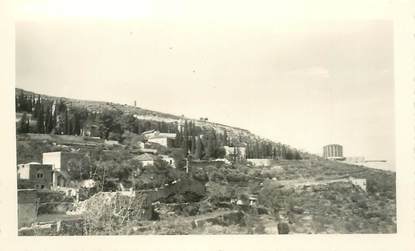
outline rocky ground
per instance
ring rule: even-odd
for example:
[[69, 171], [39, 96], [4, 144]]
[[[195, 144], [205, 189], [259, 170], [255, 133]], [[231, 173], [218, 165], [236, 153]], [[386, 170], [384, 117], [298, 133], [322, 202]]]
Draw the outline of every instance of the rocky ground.
[[[287, 228], [290, 234], [303, 233], [396, 233], [396, 222], [395, 173], [325, 160], [282, 160], [269, 167], [254, 167], [245, 162], [231, 165], [209, 162], [190, 165], [189, 173], [175, 169], [167, 169], [163, 167], [142, 169], [133, 182], [143, 190], [158, 192], [147, 195], [141, 195], [136, 199], [121, 197], [110, 191], [105, 196], [92, 193], [83, 198], [88, 200], [84, 204], [89, 204], [89, 214], [79, 213], [82, 224], [72, 218], [58, 217], [63, 211], [74, 212], [81, 205], [71, 205], [72, 200], [58, 195], [40, 194], [41, 203], [38, 221], [49, 222], [51, 218], [57, 223], [60, 219], [65, 227], [58, 232], [49, 232], [53, 225], [42, 225], [39, 231], [25, 230], [22, 235], [28, 232], [42, 235], [149, 234], [277, 234], [279, 222], [280, 229]], [[33, 160], [36, 155], [38, 159], [42, 151], [71, 150], [77, 149], [81, 152], [91, 151], [88, 146], [65, 145], [50, 139], [28, 140], [23, 136], [16, 142], [19, 152], [18, 159], [22, 161]], [[346, 177], [367, 179], [367, 192], [350, 184], [332, 184], [305, 189], [292, 189], [283, 184], [300, 182], [305, 180], [320, 181], [345, 178]], [[102, 145], [102, 153], [108, 155], [114, 165], [133, 154], [127, 149]], [[247, 206], [247, 198], [252, 195], [258, 197], [257, 205]], [[176, 185], [159, 188], [172, 181], [179, 181]], [[242, 200], [244, 205], [231, 204], [231, 200]], [[56, 204], [48, 204], [44, 202], [53, 202]], [[70, 227], [73, 223], [77, 227]]]

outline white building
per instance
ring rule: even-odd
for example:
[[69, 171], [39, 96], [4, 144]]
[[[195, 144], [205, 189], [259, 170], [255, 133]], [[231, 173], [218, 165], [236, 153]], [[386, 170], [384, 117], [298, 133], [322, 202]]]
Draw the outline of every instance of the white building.
[[153, 129], [153, 130], [144, 131], [142, 134], [146, 139], [150, 138], [156, 135], [157, 133], [157, 132], [159, 133], [157, 130]]
[[350, 177], [349, 180], [352, 184], [359, 187], [366, 192], [367, 190], [367, 183], [366, 179], [359, 179]]
[[146, 153], [141, 155], [140, 155], [134, 158], [137, 160], [141, 162], [143, 167], [150, 166], [154, 166], [154, 161], [155, 157], [153, 155]]
[[148, 139], [148, 142], [155, 143], [161, 145], [165, 147], [167, 147], [171, 146], [171, 139], [166, 138], [168, 137], [155, 136], [153, 137]]
[[174, 160], [175, 159], [167, 155], [160, 155], [161, 159], [169, 164], [172, 168], [176, 168]]
[[246, 160], [252, 164], [252, 165], [257, 166], [265, 166], [263, 167], [271, 166], [272, 162], [272, 159], [248, 159]]
[[155, 143], [159, 144], [166, 147], [171, 147], [176, 137], [176, 134], [174, 133], [161, 133], [158, 131], [154, 131], [152, 132], [148, 131], [148, 133], [144, 134], [143, 132], [143, 134], [146, 138], [148, 142]]
[[68, 173], [72, 170], [82, 170], [82, 161], [83, 157], [80, 153], [72, 152], [47, 152], [43, 154], [42, 164], [48, 164], [52, 165], [53, 174], [52, 179], [52, 188], [63, 187], [68, 187], [70, 182], [70, 177]]
[[226, 153], [225, 156], [228, 157], [238, 159], [246, 159], [246, 147], [242, 146], [235, 147], [225, 146], [224, 147]]

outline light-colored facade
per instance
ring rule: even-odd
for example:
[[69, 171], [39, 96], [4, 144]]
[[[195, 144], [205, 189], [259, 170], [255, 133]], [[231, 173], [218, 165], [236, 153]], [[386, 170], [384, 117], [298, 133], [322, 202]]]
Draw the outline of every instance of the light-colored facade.
[[155, 137], [148, 139], [148, 142], [155, 143], [156, 143], [163, 146], [168, 147], [168, 138], [162, 137]]
[[341, 145], [337, 144], [331, 144], [323, 147], [323, 157], [327, 159], [338, 160], [344, 160], [343, 153], [343, 148]]
[[242, 159], [246, 159], [246, 147], [241, 146], [237, 147], [224, 146], [225, 152], [225, 156], [230, 158], [235, 159], [241, 160]]
[[142, 133], [142, 134], [146, 139], [147, 137], [147, 139], [152, 137], [158, 134], [160, 132], [156, 130], [149, 130]]
[[161, 159], [169, 164], [172, 168], [176, 168], [174, 160], [175, 159], [167, 155], [160, 155]]
[[366, 192], [367, 190], [367, 183], [366, 179], [359, 179], [350, 177], [349, 179], [352, 184], [359, 187]]
[[146, 134], [143, 135], [147, 138], [147, 142], [156, 143], [166, 147], [171, 147], [176, 137], [176, 134], [174, 133], [161, 133], [158, 131], [154, 131], [150, 132], [150, 131]]
[[52, 165], [53, 175], [52, 187], [54, 188], [61, 187], [65, 187], [69, 186], [70, 178], [68, 171], [74, 169], [78, 170], [82, 168], [82, 160], [83, 156], [81, 154], [72, 152], [47, 152], [43, 154], [42, 160], [43, 164], [48, 164]]
[[154, 156], [151, 154], [146, 153], [141, 155], [140, 155], [135, 158], [136, 160], [140, 161], [143, 167], [150, 166], [154, 166]]
[[354, 156], [352, 157], [346, 157], [345, 160], [347, 163], [364, 163], [365, 161], [365, 157], [361, 156]]
[[257, 166], [271, 166], [272, 164], [272, 159], [248, 159], [246, 160], [252, 164], [252, 165]]

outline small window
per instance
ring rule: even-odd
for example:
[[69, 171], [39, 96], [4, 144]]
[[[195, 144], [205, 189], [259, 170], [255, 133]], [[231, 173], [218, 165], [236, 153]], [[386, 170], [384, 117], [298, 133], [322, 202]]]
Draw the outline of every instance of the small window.
[[45, 188], [45, 185], [41, 185], [40, 188], [43, 189]]
[[38, 179], [42, 179], [43, 177], [43, 173], [39, 172], [39, 174], [38, 172], [36, 176]]

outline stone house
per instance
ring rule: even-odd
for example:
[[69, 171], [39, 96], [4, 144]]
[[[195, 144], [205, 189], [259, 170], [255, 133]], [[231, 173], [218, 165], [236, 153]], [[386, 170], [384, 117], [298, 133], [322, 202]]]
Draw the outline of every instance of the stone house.
[[35, 162], [31, 162], [24, 164], [18, 164], [17, 169], [18, 187], [34, 189], [50, 189], [52, 185], [52, 175], [53, 177], [52, 165], [48, 164], [42, 164]]

